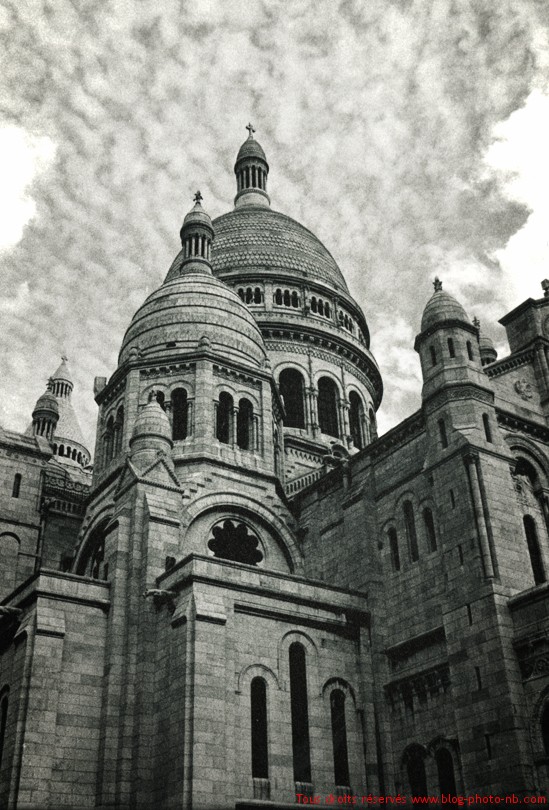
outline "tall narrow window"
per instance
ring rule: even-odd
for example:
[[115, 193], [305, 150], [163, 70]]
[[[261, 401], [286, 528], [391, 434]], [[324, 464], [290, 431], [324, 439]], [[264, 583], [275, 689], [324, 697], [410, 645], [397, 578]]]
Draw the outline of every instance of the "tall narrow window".
[[390, 549], [391, 557], [393, 569], [396, 571], [400, 571], [400, 560], [398, 542], [397, 531], [393, 528], [388, 529], [388, 534]]
[[233, 400], [231, 395], [226, 392], [222, 392], [219, 397], [217, 412], [216, 437], [220, 442], [229, 444], [231, 441], [231, 430], [233, 414]]
[[117, 455], [121, 451], [122, 447], [123, 428], [124, 420], [124, 408], [121, 404], [117, 411], [116, 417], [114, 425], [114, 454]]
[[535, 583], [539, 584], [546, 581], [546, 579], [538, 538], [535, 522], [531, 515], [525, 515], [523, 520], [527, 543]]
[[19, 499], [22, 476], [20, 473], [16, 473], [14, 477], [12, 489], [12, 497]]
[[289, 652], [290, 690], [294, 781], [311, 783], [310, 745], [309, 740], [308, 704], [307, 689], [306, 664], [305, 650], [302, 644], [295, 642], [290, 645]]
[[0, 701], [0, 769], [2, 763], [5, 739], [6, 727], [7, 723], [8, 703], [8, 695], [5, 693]]
[[410, 556], [412, 561], [416, 561], [419, 559], [419, 555], [417, 537], [413, 508], [410, 501], [405, 501], [403, 505], [403, 509], [406, 533], [407, 537]]
[[350, 430], [352, 439], [354, 444], [358, 449], [362, 449], [364, 445], [363, 434], [364, 409], [360, 397], [356, 392], [352, 391], [349, 396], [350, 407], [349, 414]]
[[409, 753], [407, 764], [407, 771], [410, 790], [413, 797], [424, 796], [427, 794], [426, 778], [424, 759], [420, 749], [416, 748]]
[[492, 437], [490, 421], [487, 413], [482, 414], [482, 418], [485, 435], [486, 440], [488, 443], [492, 443]]
[[435, 756], [438, 774], [439, 788], [440, 794], [449, 794], [454, 797], [457, 794], [453, 762], [450, 752], [445, 748], [439, 748], [436, 752]]
[[275, 293], [275, 304], [278, 305], [282, 305], [282, 291], [278, 288]]
[[472, 344], [469, 340], [468, 342], [467, 340], [466, 345], [468, 357], [469, 360], [472, 361], [474, 360], [474, 356], [473, 351]]
[[444, 419], [439, 419], [438, 422], [439, 433], [441, 444], [443, 449], [448, 447], [448, 442], [445, 423]]
[[332, 736], [334, 764], [334, 777], [336, 786], [350, 786], [350, 780], [348, 758], [347, 738], [345, 714], [345, 693], [340, 689], [336, 689], [331, 693], [330, 697]]
[[545, 755], [549, 758], [549, 702], [545, 704], [540, 719], [541, 732]]
[[255, 677], [251, 683], [251, 737], [252, 759], [252, 778], [267, 779], [269, 774], [268, 761], [267, 705], [266, 682], [262, 677]]
[[431, 361], [431, 365], [434, 366], [437, 364], [437, 359], [435, 347], [431, 345], [429, 348], [430, 352]]
[[182, 440], [187, 437], [188, 429], [187, 425], [188, 417], [188, 400], [187, 391], [182, 388], [177, 388], [171, 393], [172, 415], [172, 435], [174, 440]]
[[104, 462], [105, 464], [109, 463], [113, 456], [114, 444], [114, 419], [112, 415], [108, 418], [106, 430], [104, 437]]
[[450, 358], [455, 358], [455, 351], [454, 342], [452, 338], [448, 338], [448, 346], [449, 354]]
[[285, 415], [284, 422], [285, 426], [304, 429], [305, 425], [304, 402], [304, 382], [302, 374], [298, 371], [294, 369], [289, 368], [284, 370], [280, 373], [279, 382], [280, 392], [284, 401]]
[[372, 440], [377, 440], [377, 427], [375, 414], [372, 408], [371, 410], [370, 408], [369, 413], [370, 431]]
[[431, 508], [426, 507], [423, 511], [423, 518], [430, 551], [437, 551], [437, 543], [436, 534], [433, 516]]
[[334, 381], [327, 377], [321, 377], [318, 383], [318, 414], [320, 429], [323, 433], [339, 438], [337, 405], [338, 401], [338, 394], [337, 387]]
[[239, 401], [237, 420], [237, 445], [242, 449], [252, 449], [253, 417], [253, 407], [250, 401], [244, 398]]

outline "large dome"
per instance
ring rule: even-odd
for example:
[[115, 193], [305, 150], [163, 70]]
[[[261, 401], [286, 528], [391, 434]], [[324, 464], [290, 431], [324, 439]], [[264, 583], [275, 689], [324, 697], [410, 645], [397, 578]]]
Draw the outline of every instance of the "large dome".
[[248, 205], [236, 209], [214, 220], [215, 237], [212, 247], [212, 267], [215, 275], [223, 276], [231, 272], [251, 271], [268, 273], [270, 268], [279, 275], [281, 271], [290, 271], [298, 280], [304, 278], [316, 280], [348, 293], [346, 282], [332, 255], [312, 233], [293, 219], [266, 206]]
[[135, 353], [135, 357], [142, 355], [147, 359], [173, 355], [173, 350], [184, 351], [210, 346], [228, 359], [261, 367], [266, 356], [263, 339], [253, 316], [237, 295], [223, 283], [211, 275], [203, 273], [187, 273], [167, 282], [151, 294], [135, 314], [125, 335], [119, 357], [119, 365]]

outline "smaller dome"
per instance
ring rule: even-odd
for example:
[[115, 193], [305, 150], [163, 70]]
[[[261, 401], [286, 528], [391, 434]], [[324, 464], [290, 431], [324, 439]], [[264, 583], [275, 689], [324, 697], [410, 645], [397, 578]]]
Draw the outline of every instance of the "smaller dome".
[[50, 379], [53, 381], [62, 380], [73, 384], [72, 376], [68, 368], [67, 362], [68, 358], [63, 355], [61, 363], [55, 372]]
[[479, 339], [479, 349], [482, 365], [487, 365], [495, 361], [498, 355], [493, 342], [491, 338], [481, 333]]
[[201, 204], [202, 197], [199, 191], [197, 191], [194, 198], [195, 204], [193, 208], [186, 215], [183, 222], [182, 232], [187, 229], [187, 227], [195, 224], [199, 224], [207, 226], [213, 231], [212, 221], [209, 215], [203, 208]]
[[132, 434], [130, 445], [136, 440], [146, 437], [153, 437], [167, 440], [172, 445], [170, 424], [166, 414], [156, 399], [154, 398], [142, 409], [137, 418]]
[[471, 321], [461, 304], [452, 296], [442, 290], [442, 284], [437, 277], [434, 282], [435, 291], [427, 303], [423, 312], [421, 324], [421, 332], [422, 332], [446, 321], [460, 321], [471, 326]]
[[236, 161], [237, 165], [240, 160], [251, 158], [255, 158], [260, 159], [266, 163], [267, 163], [265, 152], [257, 140], [254, 139], [253, 134], [255, 131], [252, 125], [248, 124], [247, 128], [249, 132], [248, 137], [241, 146], [237, 155]]
[[59, 415], [59, 409], [56, 397], [53, 394], [50, 390], [46, 390], [39, 398], [37, 401], [33, 411], [33, 416], [39, 412], [45, 412], [57, 415]]

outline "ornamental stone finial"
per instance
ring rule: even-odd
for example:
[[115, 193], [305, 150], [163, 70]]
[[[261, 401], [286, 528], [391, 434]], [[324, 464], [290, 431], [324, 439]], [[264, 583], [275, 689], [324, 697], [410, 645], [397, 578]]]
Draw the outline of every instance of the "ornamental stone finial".
[[200, 191], [198, 189], [194, 196], [194, 202], [199, 203], [203, 200], [203, 198]]
[[248, 129], [249, 136], [247, 137], [252, 138], [253, 138], [253, 134], [256, 131], [251, 123], [249, 123], [246, 127], [247, 131]]
[[442, 291], [442, 283], [438, 277], [435, 277], [433, 284], [435, 292]]
[[544, 297], [549, 297], [549, 279], [545, 279], [541, 282], [541, 286], [544, 292]]
[[473, 324], [477, 330], [481, 330], [480, 329], [481, 324], [479, 318], [475, 316], [473, 319]]

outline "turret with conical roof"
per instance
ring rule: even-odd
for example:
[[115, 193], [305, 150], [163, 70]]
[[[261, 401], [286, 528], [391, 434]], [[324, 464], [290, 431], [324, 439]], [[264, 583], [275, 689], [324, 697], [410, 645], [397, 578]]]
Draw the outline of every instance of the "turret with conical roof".
[[38, 399], [32, 413], [32, 424], [33, 434], [43, 436], [51, 442], [53, 440], [55, 429], [59, 419], [59, 410], [56, 398], [48, 386], [45, 392]]
[[234, 168], [237, 181], [237, 194], [235, 198], [235, 207], [247, 205], [270, 205], [270, 199], [267, 193], [267, 180], [269, 168], [263, 148], [253, 136], [255, 130], [252, 125], [248, 123], [247, 128], [249, 133], [248, 137], [239, 150]]
[[63, 355], [61, 363], [49, 381], [49, 389], [56, 399], [59, 417], [53, 437], [54, 443], [54, 452], [60, 462], [71, 464], [76, 464], [80, 466], [85, 466], [89, 464], [91, 459], [90, 453], [86, 446], [83, 434], [71, 401], [71, 397], [74, 385], [72, 375], [68, 365], [68, 358]]

